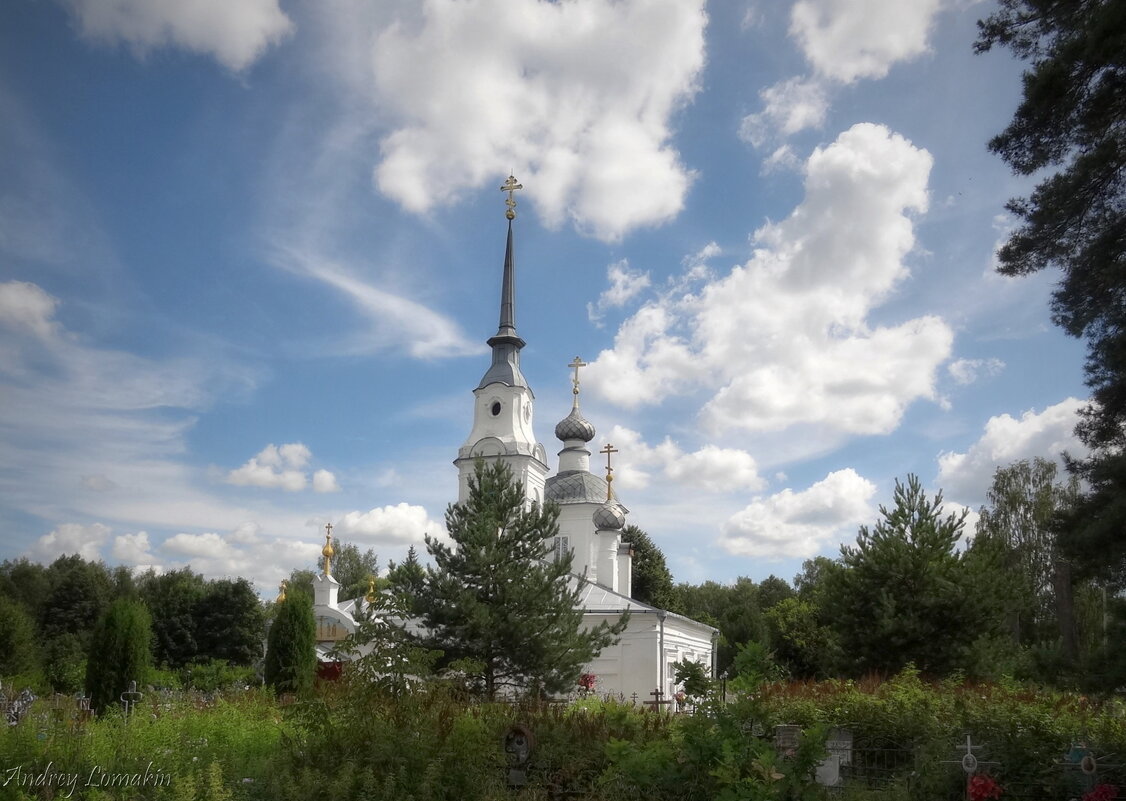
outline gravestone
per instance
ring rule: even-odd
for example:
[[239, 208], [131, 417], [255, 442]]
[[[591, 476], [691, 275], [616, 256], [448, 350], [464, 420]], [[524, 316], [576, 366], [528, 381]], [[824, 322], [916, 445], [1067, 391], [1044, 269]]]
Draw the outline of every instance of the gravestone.
[[840, 767], [852, 765], [853, 732], [847, 729], [835, 727], [829, 730], [826, 741], [827, 756], [817, 766], [815, 776], [817, 783], [826, 787], [840, 787], [843, 783]]

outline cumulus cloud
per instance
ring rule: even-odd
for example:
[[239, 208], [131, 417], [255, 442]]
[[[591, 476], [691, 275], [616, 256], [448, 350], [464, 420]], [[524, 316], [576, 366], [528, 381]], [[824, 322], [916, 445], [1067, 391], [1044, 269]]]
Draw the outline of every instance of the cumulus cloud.
[[[741, 138], [758, 147], [808, 128], [818, 128], [824, 123], [834, 85], [851, 84], [859, 80], [884, 78], [895, 63], [913, 59], [927, 52], [934, 19], [943, 6], [943, 0], [799, 0], [792, 6], [789, 32], [813, 70], [813, 75], [792, 77], [759, 91], [764, 110], [744, 117], [739, 130]], [[769, 167], [784, 166], [776, 150]]]
[[961, 503], [974, 507], [983, 504], [996, 469], [1023, 459], [1042, 458], [1062, 462], [1060, 455], [1065, 451], [1075, 457], [1086, 456], [1087, 450], [1072, 431], [1078, 421], [1077, 411], [1087, 402], [1070, 397], [1039, 412], [1032, 409], [1023, 412], [1018, 419], [1008, 414], [993, 416], [985, 423], [983, 435], [964, 452], [942, 452], [938, 458], [938, 483], [946, 495]]
[[942, 0], [916, 0], [906, 3], [896, 0], [800, 0], [792, 7], [790, 35], [796, 40], [805, 56], [817, 73], [842, 83], [851, 83], [861, 78], [876, 79], [886, 76], [892, 64], [919, 56], [928, 51], [928, 38], [935, 16], [942, 6]]
[[57, 300], [35, 284], [19, 281], [0, 283], [0, 324], [11, 329], [29, 332], [38, 337], [48, 339], [55, 334], [56, 324], [53, 318], [57, 304]]
[[322, 546], [313, 535], [306, 541], [278, 538], [266, 539], [260, 536], [257, 523], [244, 523], [228, 534], [216, 532], [191, 533], [181, 532], [165, 540], [158, 549], [168, 566], [183, 567], [188, 566], [207, 577], [237, 576], [247, 578], [253, 582], [260, 592], [269, 592], [296, 567], [312, 567], [316, 562]]
[[757, 498], [749, 505], [729, 518], [722, 527], [720, 545], [731, 554], [767, 558], [810, 558], [829, 544], [840, 541], [842, 534], [851, 534], [861, 524], [869, 521], [874, 515], [870, 502], [876, 490], [874, 484], [849, 468], [829, 473], [826, 478], [799, 492], [787, 489], [764, 498]]
[[656, 446], [647, 445], [638, 431], [616, 425], [610, 432], [608, 439], [619, 451], [614, 472], [615, 488], [625, 490], [648, 487], [654, 472], [672, 482], [699, 490], [719, 493], [762, 489], [765, 485], [753, 457], [745, 451], [708, 444], [692, 452], [686, 452], [668, 437]]
[[403, 503], [374, 508], [366, 512], [354, 511], [346, 514], [336, 522], [337, 536], [351, 536], [366, 542], [391, 545], [403, 545], [422, 542], [426, 533], [439, 537], [445, 534], [444, 525], [430, 519], [424, 507]]
[[991, 358], [987, 359], [959, 359], [952, 362], [947, 366], [947, 371], [956, 383], [963, 385], [972, 384], [981, 377], [991, 377], [999, 374], [1005, 368], [1005, 363], [999, 359]]
[[331, 471], [323, 469], [316, 470], [312, 477], [312, 485], [315, 492], [322, 493], [338, 492], [340, 489], [335, 476]]
[[587, 387], [627, 409], [660, 402], [670, 395], [708, 393], [701, 414], [712, 430], [777, 431], [796, 424], [816, 424], [844, 433], [873, 434], [894, 431], [908, 405], [917, 399], [935, 399], [935, 370], [949, 355], [954, 334], [941, 318], [926, 316], [889, 325], [871, 326], [867, 318], [908, 274], [903, 260], [916, 244], [911, 213], [926, 211], [931, 155], [881, 126], [860, 124], [841, 134], [835, 142], [814, 152], [805, 165], [805, 199], [785, 221], [768, 223], [754, 233], [754, 257], [692, 295], [669, 294], [643, 306], [620, 326], [611, 349], [602, 352], [588, 370]]
[[587, 303], [588, 318], [593, 322], [598, 323], [607, 309], [623, 306], [652, 284], [649, 273], [631, 269], [627, 258], [608, 265], [607, 270], [608, 288], [602, 292], [596, 303]]
[[636, 227], [661, 223], [678, 214], [693, 176], [671, 144], [673, 113], [693, 98], [705, 59], [703, 0], [592, 0], [582, 3], [548, 3], [531, 0], [425, 0], [416, 19], [396, 21], [381, 31], [372, 49], [378, 104], [395, 120], [394, 129], [381, 143], [382, 157], [373, 174], [380, 191], [414, 212], [454, 200], [463, 190], [496, 180], [496, 164], [509, 165], [529, 188], [529, 198], [549, 225], [557, 226], [570, 219], [581, 229], [609, 241]]
[[827, 90], [817, 81], [795, 77], [766, 88], [760, 91], [760, 98], [764, 104], [764, 111], [744, 117], [739, 130], [739, 137], [757, 147], [761, 147], [774, 135], [788, 136], [808, 128], [819, 128], [824, 122], [828, 107]]
[[[266, 488], [279, 488], [289, 492], [297, 492], [305, 489], [311, 479], [304, 469], [308, 464], [312, 455], [309, 449], [302, 443], [290, 443], [277, 446], [270, 444], [240, 467], [229, 472], [226, 479], [228, 483], [241, 486], [252, 486]], [[318, 469], [312, 475], [312, 489], [319, 493], [337, 492], [340, 488], [334, 474], [326, 469]]]
[[124, 534], [115, 537], [113, 543], [111, 551], [111, 557], [119, 562], [132, 566], [145, 567], [154, 566], [158, 561], [151, 551], [151, 547], [147, 532], [142, 531], [134, 534]]
[[210, 55], [233, 71], [243, 70], [256, 60], [269, 46], [278, 42], [292, 31], [293, 24], [279, 6], [277, 0], [142, 0], [101, 0], [94, 2], [79, 0], [62, 0], [77, 18], [83, 35], [89, 38], [108, 42], [123, 41], [142, 54], [152, 49], [168, 45]]
[[88, 561], [96, 561], [101, 559], [101, 548], [108, 540], [111, 530], [108, 526], [98, 523], [87, 525], [72, 523], [65, 523], [59, 525], [49, 533], [39, 538], [31, 549], [31, 555], [36, 559], [43, 562], [49, 562], [60, 556], [75, 554]]

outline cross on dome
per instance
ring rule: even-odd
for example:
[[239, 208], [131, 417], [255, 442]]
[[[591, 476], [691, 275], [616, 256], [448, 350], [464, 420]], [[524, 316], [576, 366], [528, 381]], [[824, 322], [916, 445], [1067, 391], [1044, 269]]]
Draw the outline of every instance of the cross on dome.
[[615, 448], [608, 442], [605, 447], [598, 452], [606, 455], [606, 463], [607, 501], [612, 500], [613, 495], [612, 493], [613, 469], [611, 465], [611, 455], [620, 451]]
[[516, 217], [515, 210], [516, 202], [513, 196], [514, 192], [523, 188], [522, 184], [518, 183], [514, 176], [510, 174], [500, 189], [508, 193], [508, 197], [505, 202], [506, 208], [505, 216], [508, 220], [512, 220]]

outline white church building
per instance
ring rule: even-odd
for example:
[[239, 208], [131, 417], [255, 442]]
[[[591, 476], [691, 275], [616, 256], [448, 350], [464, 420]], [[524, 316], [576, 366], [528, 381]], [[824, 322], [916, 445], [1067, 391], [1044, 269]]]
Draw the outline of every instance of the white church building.
[[[703, 663], [714, 675], [717, 629], [686, 617], [639, 602], [631, 597], [633, 550], [621, 537], [628, 511], [613, 494], [610, 456], [617, 451], [608, 442], [600, 452], [607, 455], [606, 477], [590, 472], [591, 444], [596, 434], [594, 426], [582, 416], [579, 401], [579, 368], [585, 366], [577, 356], [571, 364], [573, 391], [572, 411], [555, 426], [554, 435], [562, 442], [556, 473], [550, 474], [545, 447], [537, 440], [534, 430], [534, 395], [520, 369], [520, 352], [526, 342], [517, 334], [513, 226], [515, 204], [511, 193], [520, 186], [511, 175], [506, 183], [508, 231], [502, 275], [499, 324], [496, 334], [486, 341], [492, 351], [491, 363], [474, 390], [473, 424], [453, 463], [458, 469], [458, 503], [466, 502], [476, 459], [505, 462], [523, 486], [528, 503], [555, 502], [560, 508], [558, 536], [550, 544], [555, 554], [572, 551], [572, 581], [580, 584], [585, 626], [614, 621], [628, 609], [630, 622], [617, 643], [605, 649], [582, 671], [596, 676], [596, 692], [647, 701], [658, 688], [667, 700], [676, 692], [673, 664], [684, 659]], [[323, 654], [355, 629], [354, 616], [363, 600], [338, 602], [338, 585], [328, 568], [314, 579], [315, 601], [319, 646]], [[331, 545], [326, 545], [326, 556], [331, 556]]]

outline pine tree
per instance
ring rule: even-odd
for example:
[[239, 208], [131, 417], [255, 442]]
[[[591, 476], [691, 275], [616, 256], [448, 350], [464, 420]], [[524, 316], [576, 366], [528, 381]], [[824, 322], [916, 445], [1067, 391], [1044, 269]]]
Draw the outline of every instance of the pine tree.
[[916, 476], [910, 475], [905, 485], [896, 480], [893, 508], [880, 507], [881, 520], [871, 529], [861, 526], [855, 546], [842, 546], [842, 568], [828, 574], [827, 595], [833, 599], [832, 621], [840, 635], [842, 648], [857, 672], [874, 671], [895, 672], [911, 662], [927, 673], [944, 674], [963, 665], [968, 647], [979, 632], [978, 607], [967, 591], [968, 576], [954, 547], [961, 536], [966, 512], [943, 516], [941, 492], [929, 499]]
[[142, 687], [152, 662], [151, 649], [152, 631], [150, 615], [143, 602], [123, 597], [112, 604], [98, 623], [92, 635], [86, 673], [86, 691], [91, 700], [91, 707], [100, 712], [118, 702], [122, 693], [129, 689], [132, 681]]
[[277, 613], [268, 633], [264, 672], [265, 683], [279, 693], [305, 693], [312, 687], [316, 670], [316, 626], [313, 611], [312, 598], [299, 591], [290, 591], [278, 608]]
[[558, 533], [556, 505], [526, 507], [523, 489], [514, 482], [511, 470], [501, 462], [488, 466], [479, 462], [469, 482], [470, 493], [467, 502], [447, 508], [446, 525], [453, 547], [429, 536], [425, 540], [435, 566], [429, 568], [422, 600], [423, 621], [429, 632], [427, 646], [442, 650], [446, 660], [471, 660], [486, 696], [493, 700], [500, 689], [542, 688], [545, 692], [560, 693], [573, 686], [583, 667], [626, 628], [625, 616], [611, 626], [605, 622], [584, 631], [582, 610], [578, 606], [581, 588], [571, 576], [571, 557], [549, 560], [551, 541]]

